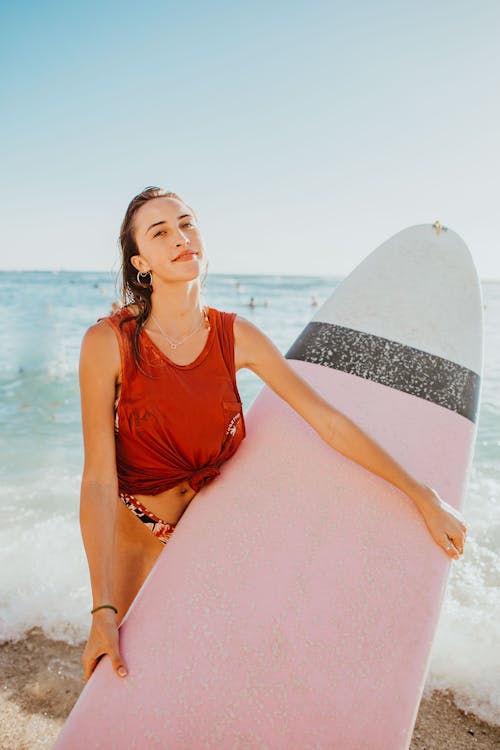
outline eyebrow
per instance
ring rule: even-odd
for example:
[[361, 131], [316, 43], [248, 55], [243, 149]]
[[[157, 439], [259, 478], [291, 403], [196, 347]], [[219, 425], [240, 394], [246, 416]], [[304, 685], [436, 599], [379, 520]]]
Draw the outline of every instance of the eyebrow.
[[[165, 220], [161, 220], [149, 226], [145, 233], [146, 234], [148, 233], [150, 229], [156, 226], [167, 223]], [[189, 214], [185, 214], [178, 216], [178, 220], [179, 220], [186, 217], [194, 218]]]

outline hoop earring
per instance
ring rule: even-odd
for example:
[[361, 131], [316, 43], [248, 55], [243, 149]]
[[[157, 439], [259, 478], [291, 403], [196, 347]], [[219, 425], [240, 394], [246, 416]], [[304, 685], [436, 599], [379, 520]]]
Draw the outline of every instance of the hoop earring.
[[[142, 272], [138, 271], [137, 274], [136, 279], [137, 277], [137, 283], [142, 286], [152, 286], [152, 276], [151, 271], [146, 272]], [[141, 278], [143, 276], [149, 276], [149, 280], [148, 281], [144, 280]]]

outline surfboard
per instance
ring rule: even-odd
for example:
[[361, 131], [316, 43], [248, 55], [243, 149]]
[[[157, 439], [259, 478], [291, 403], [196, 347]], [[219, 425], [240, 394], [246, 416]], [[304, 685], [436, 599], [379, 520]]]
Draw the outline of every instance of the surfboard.
[[[331, 448], [284, 402], [265, 386], [247, 413], [247, 437], [217, 480], [196, 495], [122, 622], [120, 640], [130, 676], [122, 680], [113, 673], [108, 657], [102, 660], [78, 700], [54, 747], [60, 750], [171, 748], [177, 750], [405, 750], [410, 744], [451, 562], [432, 538], [418, 510], [404, 493]], [[401, 231], [371, 253], [334, 291], [286, 354], [293, 368], [382, 445], [416, 478], [433, 486], [450, 506], [462, 510], [475, 435], [482, 367], [482, 307], [479, 283], [470, 253], [458, 234], [439, 225], [418, 225]]]

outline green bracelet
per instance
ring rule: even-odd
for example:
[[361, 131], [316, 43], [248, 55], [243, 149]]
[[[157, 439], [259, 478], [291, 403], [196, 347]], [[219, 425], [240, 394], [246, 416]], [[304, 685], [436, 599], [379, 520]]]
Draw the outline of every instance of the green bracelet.
[[113, 610], [116, 614], [118, 614], [118, 610], [117, 609], [114, 605], [108, 604], [103, 604], [91, 610], [91, 614], [93, 614], [99, 610], [105, 608], [109, 608]]

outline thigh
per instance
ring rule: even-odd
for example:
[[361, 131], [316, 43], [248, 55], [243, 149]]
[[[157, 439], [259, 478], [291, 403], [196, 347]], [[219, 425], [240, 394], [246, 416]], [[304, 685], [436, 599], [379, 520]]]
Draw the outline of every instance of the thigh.
[[117, 509], [113, 563], [113, 580], [114, 598], [118, 613], [118, 621], [121, 622], [129, 607], [164, 547], [164, 546], [138, 518], [117, 497]]

